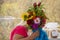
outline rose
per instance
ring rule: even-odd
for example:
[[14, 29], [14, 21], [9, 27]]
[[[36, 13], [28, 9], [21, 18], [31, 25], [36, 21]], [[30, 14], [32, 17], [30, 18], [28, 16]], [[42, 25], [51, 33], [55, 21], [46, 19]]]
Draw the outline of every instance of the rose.
[[30, 19], [28, 21], [27, 19], [27, 24], [31, 26], [34, 22], [32, 21], [34, 20]]
[[41, 2], [39, 2], [38, 5], [39, 7], [41, 4]]
[[41, 23], [42, 21], [41, 27], [44, 27], [46, 22], [46, 19], [42, 19]]
[[32, 5], [35, 7], [37, 6], [36, 2]]

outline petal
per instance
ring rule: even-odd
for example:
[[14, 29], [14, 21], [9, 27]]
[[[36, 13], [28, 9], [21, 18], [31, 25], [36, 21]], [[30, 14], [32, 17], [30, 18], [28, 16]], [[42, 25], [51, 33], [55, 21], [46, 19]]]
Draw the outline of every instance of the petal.
[[37, 28], [38, 30], [38, 24], [34, 24], [33, 23], [32, 28], [36, 30]]
[[34, 23], [36, 24], [40, 24], [40, 18], [36, 18], [35, 20], [34, 18]]

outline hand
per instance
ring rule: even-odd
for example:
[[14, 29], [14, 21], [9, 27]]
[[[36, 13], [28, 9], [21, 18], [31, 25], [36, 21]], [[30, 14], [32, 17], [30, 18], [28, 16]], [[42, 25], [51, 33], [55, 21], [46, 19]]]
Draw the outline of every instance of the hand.
[[32, 40], [39, 36], [39, 31], [37, 30], [36, 32], [32, 33], [32, 36], [31, 34], [30, 38]]
[[36, 29], [31, 30], [34, 32], [39, 31], [39, 29], [35, 30]]

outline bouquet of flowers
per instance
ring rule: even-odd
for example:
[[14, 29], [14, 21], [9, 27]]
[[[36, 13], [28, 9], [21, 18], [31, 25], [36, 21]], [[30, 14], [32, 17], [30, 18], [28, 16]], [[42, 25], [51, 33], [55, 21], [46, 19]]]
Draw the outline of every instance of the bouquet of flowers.
[[33, 3], [33, 6], [28, 9], [27, 12], [22, 15], [24, 21], [26, 21], [28, 26], [29, 26], [30, 29], [34, 29], [37, 30], [40, 26], [42, 29], [42, 26], [43, 28], [46, 22], [46, 20], [47, 18], [43, 9], [44, 8], [42, 4], [41, 3], [40, 1], [37, 5], [37, 3]]

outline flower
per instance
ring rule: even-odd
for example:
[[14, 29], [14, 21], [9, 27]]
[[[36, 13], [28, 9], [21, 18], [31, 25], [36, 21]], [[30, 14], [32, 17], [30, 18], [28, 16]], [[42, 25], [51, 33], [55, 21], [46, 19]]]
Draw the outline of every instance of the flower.
[[33, 20], [36, 19], [36, 16], [33, 16], [32, 20], [33, 18]]
[[26, 16], [26, 21], [29, 14], [26, 12], [24, 14], [23, 12], [21, 18], [24, 20]]
[[40, 24], [40, 20], [41, 21], [39, 17], [38, 16], [35, 20], [34, 18], [34, 23], [36, 24]]
[[44, 27], [46, 23], [46, 19], [43, 19], [42, 22], [41, 27]]
[[46, 24], [42, 24], [41, 27], [43, 28], [45, 25]]
[[35, 15], [36, 17], [35, 12], [33, 12], [33, 15], [28, 15], [28, 20], [30, 19], [34, 19], [33, 18]]
[[30, 20], [27, 20], [27, 24], [30, 25], [32, 25], [34, 23], [32, 19], [28, 19]]
[[32, 5], [35, 7], [37, 6], [36, 2]]
[[32, 27], [34, 30], [37, 30], [39, 25], [37, 24], [33, 24]]
[[42, 23], [45, 24], [46, 23], [46, 19], [42, 19]]
[[39, 7], [41, 4], [41, 2], [39, 2], [38, 5]]
[[28, 20], [33, 18], [33, 16], [32, 16], [28, 18]]

